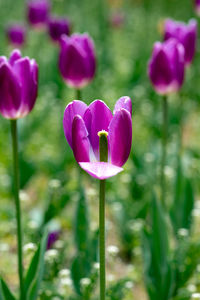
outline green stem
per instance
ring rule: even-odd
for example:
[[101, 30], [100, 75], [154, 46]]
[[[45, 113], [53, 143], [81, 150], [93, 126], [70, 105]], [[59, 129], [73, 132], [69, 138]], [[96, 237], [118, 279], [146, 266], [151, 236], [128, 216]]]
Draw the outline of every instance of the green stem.
[[81, 100], [81, 90], [80, 89], [76, 89], [76, 100]]
[[178, 148], [179, 153], [178, 153], [181, 158], [183, 147], [183, 142], [182, 144], [183, 134], [183, 98], [180, 92], [179, 97], [179, 110], [180, 114], [179, 121], [179, 146], [178, 144], [179, 150]]
[[164, 209], [166, 206], [166, 188], [165, 169], [166, 163], [167, 145], [168, 127], [168, 107], [167, 96], [163, 96], [162, 103], [163, 124], [162, 135], [162, 149], [161, 168], [161, 196], [162, 202]]
[[100, 197], [99, 206], [99, 248], [100, 268], [100, 300], [105, 300], [105, 291], [106, 283], [105, 264], [105, 185], [106, 181], [104, 180], [100, 180], [100, 190], [99, 199]]
[[[104, 180], [100, 180], [99, 201], [99, 248], [100, 268], [100, 300], [105, 300], [106, 285], [106, 281], [105, 260], [105, 189], [106, 181]], [[98, 132], [99, 140], [99, 147], [100, 161], [103, 162], [107, 162], [108, 160], [108, 142], [107, 137], [108, 133], [106, 131], [102, 130], [103, 131]]]
[[14, 194], [16, 210], [17, 228], [17, 237], [18, 257], [18, 268], [20, 287], [20, 299], [22, 300], [26, 299], [24, 298], [23, 277], [23, 261], [22, 242], [22, 238], [21, 217], [21, 212], [19, 194], [19, 166], [18, 151], [18, 147], [17, 126], [17, 121], [15, 120], [11, 120], [11, 133], [12, 137], [13, 155], [13, 161], [14, 181]]

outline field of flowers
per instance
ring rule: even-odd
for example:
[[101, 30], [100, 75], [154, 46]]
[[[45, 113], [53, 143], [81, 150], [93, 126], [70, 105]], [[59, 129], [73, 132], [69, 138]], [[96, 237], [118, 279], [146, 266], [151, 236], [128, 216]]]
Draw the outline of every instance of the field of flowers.
[[200, 141], [199, 137], [200, 121], [200, 61], [199, 36], [200, 0], [58, 0], [0, 0], [0, 300], [185, 300], [200, 299]]

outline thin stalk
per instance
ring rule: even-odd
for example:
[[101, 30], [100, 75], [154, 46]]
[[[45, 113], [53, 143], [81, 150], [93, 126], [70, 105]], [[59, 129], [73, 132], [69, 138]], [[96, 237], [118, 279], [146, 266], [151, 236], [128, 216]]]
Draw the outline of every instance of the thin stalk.
[[100, 268], [100, 300], [105, 300], [106, 281], [105, 264], [105, 187], [106, 181], [104, 180], [100, 180], [100, 184], [99, 203], [99, 248]]
[[20, 286], [20, 299], [23, 300], [25, 299], [24, 295], [23, 278], [23, 261], [22, 240], [22, 235], [21, 216], [21, 212], [19, 194], [19, 168], [18, 149], [18, 145], [17, 124], [17, 120], [11, 120], [11, 133], [12, 137], [13, 155], [13, 162], [14, 182], [14, 194], [16, 210], [17, 230], [17, 237], [18, 257], [18, 270]]
[[183, 147], [183, 141], [182, 143], [183, 135], [183, 98], [180, 92], [179, 97], [179, 110], [180, 114], [179, 121], [179, 143], [178, 148], [179, 146], [178, 152], [179, 152], [178, 154], [181, 158]]
[[164, 209], [166, 206], [166, 187], [165, 168], [166, 164], [167, 146], [168, 128], [168, 107], [167, 96], [163, 96], [162, 103], [162, 112], [163, 116], [162, 117], [163, 121], [162, 136], [162, 149], [161, 168], [161, 198]]
[[[99, 201], [99, 249], [100, 269], [100, 300], [105, 300], [106, 286], [106, 281], [105, 260], [105, 189], [106, 181], [104, 180], [100, 180]], [[103, 131], [102, 131], [98, 133], [99, 137], [99, 145], [100, 161], [103, 162], [107, 162], [108, 160], [108, 147], [107, 132]]]
[[76, 100], [81, 100], [81, 90], [80, 89], [76, 89]]

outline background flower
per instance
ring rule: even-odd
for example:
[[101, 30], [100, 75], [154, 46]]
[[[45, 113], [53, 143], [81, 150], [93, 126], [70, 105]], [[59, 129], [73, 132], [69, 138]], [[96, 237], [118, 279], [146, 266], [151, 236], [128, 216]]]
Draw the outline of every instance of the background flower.
[[200, 16], [200, 0], [194, 0], [195, 10], [197, 15]]
[[185, 54], [184, 59], [185, 57], [185, 62], [187, 65], [191, 63], [195, 54], [197, 38], [197, 23], [195, 19], [190, 20], [188, 24], [187, 24], [183, 22], [177, 22], [171, 19], [167, 19], [165, 23], [165, 27], [164, 40], [169, 40], [167, 39], [173, 38], [177, 39], [183, 46], [185, 50]]
[[46, 25], [46, 21], [47, 22], [50, 9], [50, 2], [47, 0], [31, 0], [28, 2], [27, 11], [27, 16], [28, 20], [31, 25], [36, 26]]
[[59, 61], [59, 67], [62, 75], [67, 84], [78, 89], [83, 87], [87, 85], [94, 77], [96, 68], [96, 62], [94, 44], [92, 40], [88, 34], [80, 34], [76, 33], [70, 37], [62, 36], [60, 46], [61, 47]]
[[3, 56], [0, 57], [0, 112], [5, 118], [12, 119], [22, 118], [26, 115], [32, 110], [36, 100], [37, 95], [38, 81], [38, 68], [37, 64], [34, 60], [27, 57], [22, 57], [19, 50], [14, 50], [11, 54], [9, 59]]
[[15, 46], [19, 46], [18, 47], [23, 45], [25, 41], [26, 37], [26, 30], [24, 26], [18, 24], [14, 24], [9, 26], [8, 27], [6, 31], [6, 32], [9, 42]]
[[178, 91], [181, 87], [183, 83], [184, 77], [184, 50], [183, 46], [174, 39], [170, 39], [165, 42], [161, 43], [157, 41], [154, 45], [152, 56], [149, 63], [148, 68], [148, 73], [151, 81], [156, 91], [160, 94], [166, 94]]
[[70, 34], [70, 23], [68, 19], [59, 17], [51, 16], [48, 22], [48, 31], [50, 36], [53, 41], [59, 41], [61, 37], [63, 34], [68, 35]]

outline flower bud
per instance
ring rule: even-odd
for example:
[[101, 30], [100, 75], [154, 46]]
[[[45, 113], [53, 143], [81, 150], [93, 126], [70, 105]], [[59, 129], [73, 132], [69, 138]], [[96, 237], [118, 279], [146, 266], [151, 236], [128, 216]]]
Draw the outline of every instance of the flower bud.
[[52, 231], [48, 234], [47, 245], [47, 250], [51, 249], [51, 248], [56, 241], [58, 240], [60, 233], [59, 231]]
[[48, 21], [48, 16], [50, 8], [50, 4], [48, 0], [30, 0], [28, 3], [27, 12], [27, 16], [29, 23], [33, 26], [38, 27], [46, 25], [47, 19]]
[[6, 31], [7, 37], [10, 43], [14, 46], [19, 46], [17, 47], [23, 46], [24, 43], [26, 38], [26, 30], [24, 26], [17, 24], [13, 24], [8, 27]]
[[63, 34], [68, 35], [70, 34], [70, 23], [68, 19], [64, 18], [51, 17], [48, 22], [48, 29], [49, 35], [54, 42], [58, 42]]
[[197, 23], [195, 19], [190, 20], [188, 24], [186, 24], [183, 22], [177, 22], [173, 20], [169, 19], [165, 21], [165, 27], [164, 40], [167, 40], [171, 38], [174, 38], [183, 45], [185, 51], [184, 58], [186, 65], [189, 65], [192, 61], [195, 54], [196, 49], [197, 35]]
[[152, 56], [149, 62], [148, 71], [149, 77], [157, 93], [162, 94], [167, 94], [178, 91], [181, 87], [183, 83], [184, 77], [184, 50], [183, 46], [174, 39], [170, 39], [162, 43], [158, 42], [157, 41], [154, 45]]
[[0, 112], [5, 118], [12, 119], [16, 119], [21, 118], [27, 115], [33, 109], [36, 99], [37, 95], [38, 83], [38, 68], [37, 64], [34, 60], [27, 57], [22, 58], [19, 50], [14, 50], [11, 54], [10, 58], [8, 60], [5, 56], [0, 56]]
[[87, 85], [94, 77], [96, 68], [96, 64], [94, 44], [91, 38], [86, 34], [73, 34], [70, 38], [65, 35], [61, 37], [60, 48], [59, 67], [62, 75], [67, 84], [72, 87], [79, 89]]

